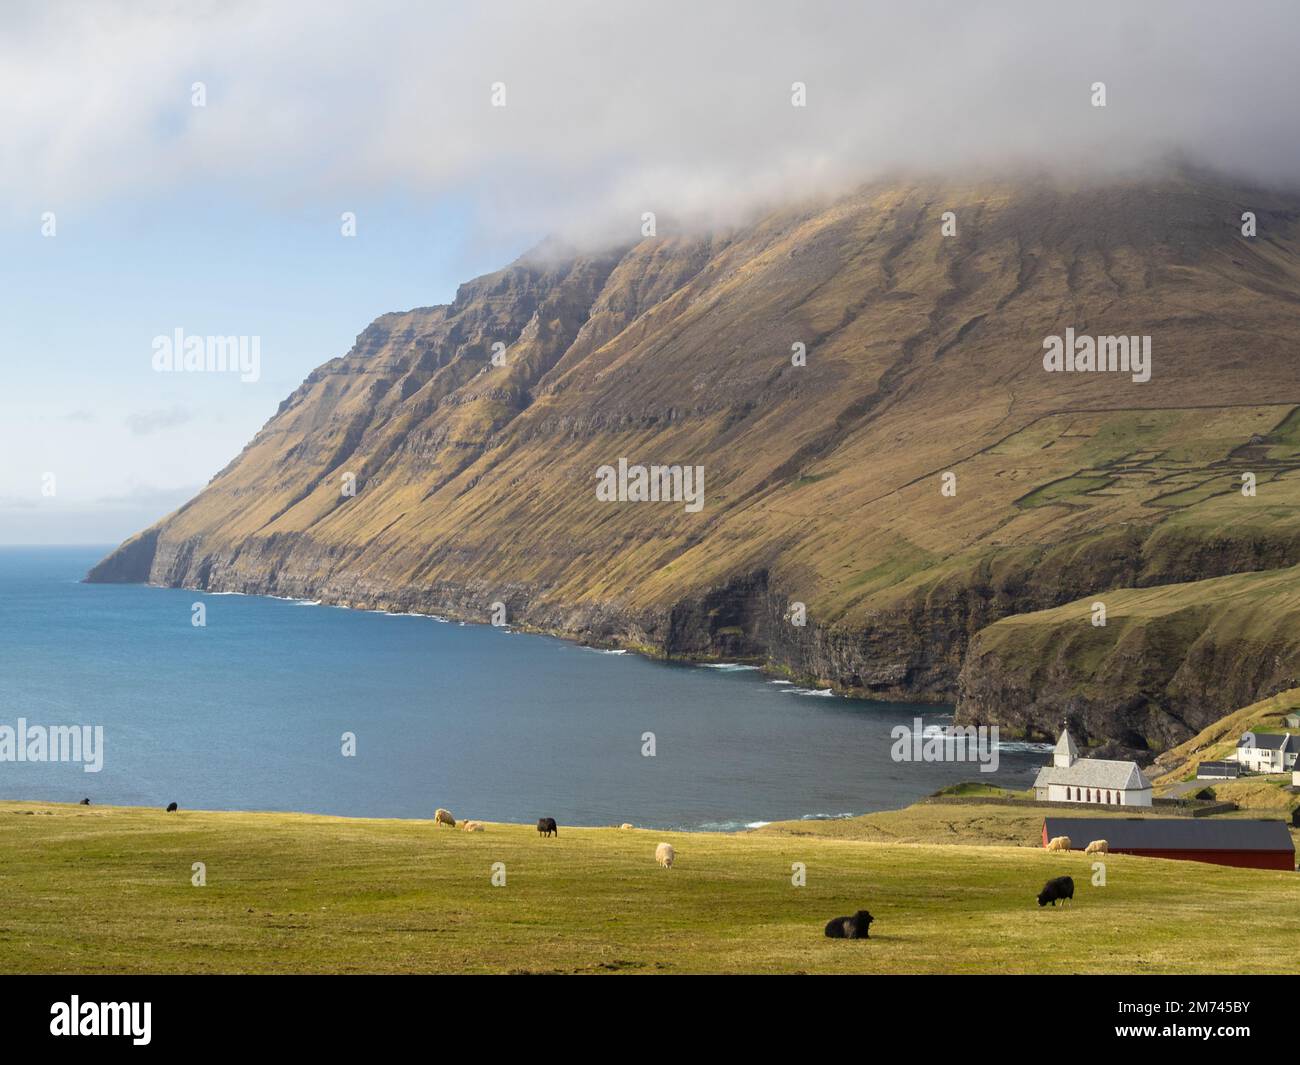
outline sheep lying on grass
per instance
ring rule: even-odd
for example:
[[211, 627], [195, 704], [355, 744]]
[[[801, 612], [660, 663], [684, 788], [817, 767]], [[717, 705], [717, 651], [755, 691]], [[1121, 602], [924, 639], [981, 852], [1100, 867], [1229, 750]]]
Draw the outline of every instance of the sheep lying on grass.
[[447, 825], [454, 828], [457, 822], [451, 812], [443, 808], [439, 808], [435, 811], [434, 820], [436, 825]]
[[1093, 840], [1085, 849], [1085, 854], [1108, 854], [1108, 841], [1104, 840]]
[[634, 828], [633, 824], [628, 823], [624, 823], [619, 826], [620, 830], [630, 830]]
[[658, 863], [665, 868], [671, 868], [675, 859], [675, 851], [672, 845], [667, 843], [661, 843], [657, 845], [655, 852], [655, 858]]
[[459, 827], [464, 831], [471, 832], [484, 832], [484, 826], [479, 821], [468, 820], [461, 823]]
[[1069, 851], [1071, 848], [1071, 839], [1067, 836], [1059, 836], [1051, 839], [1045, 848], [1049, 851]]
[[859, 910], [854, 915], [834, 918], [825, 925], [825, 936], [829, 938], [858, 939], [864, 939], [869, 938], [869, 926], [875, 920], [867, 910]]

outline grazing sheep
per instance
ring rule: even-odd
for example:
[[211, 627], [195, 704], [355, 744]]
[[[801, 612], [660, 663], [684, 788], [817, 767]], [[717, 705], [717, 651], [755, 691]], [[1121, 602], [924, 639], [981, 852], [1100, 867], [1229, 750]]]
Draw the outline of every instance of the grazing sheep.
[[543, 836], [558, 836], [558, 830], [555, 819], [548, 817], [544, 817], [538, 819], [537, 828], [538, 832]]
[[1071, 848], [1071, 839], [1067, 836], [1059, 836], [1051, 839], [1045, 848], [1049, 851], [1069, 851]]
[[436, 825], [447, 825], [454, 828], [457, 822], [451, 812], [443, 808], [439, 808], [435, 811], [434, 820]]
[[1104, 840], [1093, 840], [1085, 849], [1085, 854], [1108, 854], [1108, 841]]
[[171, 802], [166, 808], [166, 812], [175, 812], [178, 810], [178, 806], [176, 802]]
[[834, 918], [825, 925], [825, 936], [829, 938], [858, 939], [864, 939], [869, 938], [869, 926], [875, 920], [867, 910], [859, 910], [854, 915]]
[[635, 827], [629, 823], [624, 823], [619, 826], [621, 830], [631, 830]]
[[85, 797], [80, 801], [80, 805], [88, 806], [91, 804], [89, 798]]
[[1065, 876], [1049, 880], [1036, 898], [1040, 907], [1045, 906], [1050, 902], [1054, 908], [1057, 900], [1072, 900], [1074, 892], [1074, 883], [1071, 877]]
[[666, 868], [671, 868], [675, 859], [675, 851], [671, 844], [665, 843], [661, 843], [656, 846], [655, 855], [656, 861], [662, 866]]
[[480, 832], [484, 831], [484, 827], [479, 821], [468, 820], [461, 823], [461, 829], [468, 832]]

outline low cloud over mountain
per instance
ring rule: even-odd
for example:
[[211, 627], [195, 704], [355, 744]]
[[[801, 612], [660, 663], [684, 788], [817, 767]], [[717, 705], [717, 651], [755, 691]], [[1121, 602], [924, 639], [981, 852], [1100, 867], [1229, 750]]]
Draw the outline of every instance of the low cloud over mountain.
[[[315, 2], [268, 5], [231, 3], [167, 11], [127, 4], [11, 11], [0, 47], [0, 97], [24, 105], [8, 111], [0, 160], [0, 197], [18, 209], [221, 181], [278, 204], [353, 198], [396, 186], [422, 197], [465, 195], [486, 225], [531, 234], [612, 225], [626, 232], [643, 211], [717, 217], [755, 204], [835, 188], [899, 167], [958, 173], [980, 166], [1111, 172], [1174, 154], [1214, 168], [1271, 181], [1290, 181], [1300, 170], [1297, 57], [1300, 28], [1292, 3], [1258, 0], [1240, 3], [942, 4], [748, 3], [566, 3], [563, 19], [548, 5], [517, 1], [455, 8], [378, 1], [365, 6]], [[791, 106], [795, 82], [806, 86], [806, 107]], [[1092, 105], [1095, 82], [1106, 84], [1106, 107]], [[194, 83], [203, 83], [204, 107], [191, 106]], [[505, 106], [493, 107], [493, 85], [503, 85]]]

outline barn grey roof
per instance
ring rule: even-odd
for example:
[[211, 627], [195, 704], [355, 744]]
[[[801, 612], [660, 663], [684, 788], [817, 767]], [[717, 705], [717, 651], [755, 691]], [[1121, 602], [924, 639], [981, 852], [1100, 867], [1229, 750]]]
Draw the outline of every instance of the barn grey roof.
[[[1260, 749], [1284, 751], [1288, 749], [1288, 743], [1293, 737], [1289, 734], [1279, 734], [1255, 733], [1253, 746]], [[1238, 748], [1247, 747], [1244, 734], [1242, 738], [1238, 743]]]
[[1034, 783], [1034, 787], [1044, 787], [1050, 784], [1121, 790], [1141, 790], [1151, 788], [1151, 784], [1134, 761], [1090, 759], [1080, 759], [1068, 767], [1046, 766], [1040, 769]]
[[1068, 836], [1074, 844], [1083, 845], [1083, 841], [1106, 839], [1110, 850], [1124, 849], [1284, 851], [1294, 854], [1294, 845], [1285, 822], [1278, 820], [1251, 820], [1224, 818], [1129, 818], [1125, 817], [1081, 818], [1047, 817], [1044, 822], [1048, 837]]

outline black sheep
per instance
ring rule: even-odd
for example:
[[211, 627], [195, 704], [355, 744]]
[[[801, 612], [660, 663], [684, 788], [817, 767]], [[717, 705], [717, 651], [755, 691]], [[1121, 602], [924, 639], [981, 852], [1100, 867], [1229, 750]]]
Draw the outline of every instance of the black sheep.
[[537, 829], [540, 835], [547, 836], [553, 835], [558, 836], [558, 831], [555, 819], [548, 817], [544, 817], [538, 819]]
[[1050, 902], [1054, 907], [1057, 900], [1072, 900], [1074, 893], [1074, 883], [1071, 877], [1065, 876], [1049, 880], [1039, 894], [1037, 900], [1040, 907], [1045, 906]]
[[87, 796], [80, 801], [80, 805], [84, 805], [89, 806], [91, 802]]
[[166, 812], [176, 812], [178, 808], [177, 803], [173, 802], [166, 807]]
[[874, 919], [868, 911], [860, 910], [851, 916], [837, 917], [828, 922], [825, 928], [825, 934], [827, 938], [861, 939], [869, 938], [869, 927]]

